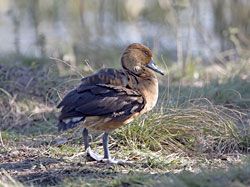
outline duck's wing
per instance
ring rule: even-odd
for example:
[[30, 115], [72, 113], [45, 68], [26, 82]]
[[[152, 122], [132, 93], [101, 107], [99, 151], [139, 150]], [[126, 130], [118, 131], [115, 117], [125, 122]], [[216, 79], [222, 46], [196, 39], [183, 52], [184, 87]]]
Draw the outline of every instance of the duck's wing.
[[143, 109], [144, 105], [144, 100], [141, 94], [135, 91], [119, 86], [101, 84], [90, 86], [86, 86], [85, 89], [77, 89], [73, 90], [68, 94], [65, 97], [62, 101], [58, 106], [59, 108], [62, 107], [61, 114], [59, 120], [65, 119], [73, 117], [90, 116], [108, 116], [116, 118], [122, 118], [130, 115]]
[[[145, 101], [143, 97], [139, 92], [125, 87], [124, 84], [126, 82], [120, 80], [120, 85], [118, 80], [116, 80], [115, 84], [106, 84], [107, 81], [111, 82], [113, 80], [104, 76], [106, 72], [102, 74], [95, 74], [91, 76], [84, 79], [79, 87], [73, 90], [67, 94], [58, 106], [58, 108], [62, 108], [61, 113], [59, 117], [59, 121], [62, 121], [66, 119], [72, 123], [69, 128], [78, 122], [83, 120], [86, 116], [99, 116], [110, 117], [117, 120], [123, 120], [137, 112], [141, 111], [145, 105]], [[73, 122], [67, 119], [74, 119]], [[109, 73], [108, 76], [113, 76], [113, 75]], [[94, 76], [98, 76], [95, 80]], [[116, 74], [115, 76], [122, 76]], [[60, 130], [60, 122], [59, 124], [59, 128]], [[61, 125], [67, 125], [62, 123]], [[102, 79], [98, 81], [97, 79]]]

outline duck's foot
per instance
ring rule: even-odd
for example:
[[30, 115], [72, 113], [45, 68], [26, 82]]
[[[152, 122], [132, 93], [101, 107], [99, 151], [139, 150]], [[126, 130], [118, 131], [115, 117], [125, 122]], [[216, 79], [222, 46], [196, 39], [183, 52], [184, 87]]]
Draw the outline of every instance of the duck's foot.
[[87, 160], [90, 161], [102, 161], [103, 157], [98, 154], [93, 152], [90, 147], [89, 148], [88, 147], [86, 151], [87, 155]]
[[121, 165], [130, 164], [134, 163], [132, 161], [128, 161], [119, 159], [108, 158], [104, 158], [98, 154], [92, 151], [92, 150], [89, 146], [89, 149], [88, 147], [86, 151], [87, 155], [86, 154], [87, 158], [87, 161], [95, 161], [103, 163], [112, 164], [117, 164]]
[[108, 158], [104, 158], [100, 161], [104, 163], [114, 164], [118, 164], [122, 165], [127, 164], [132, 164], [133, 162], [132, 161], [128, 161], [119, 159]]

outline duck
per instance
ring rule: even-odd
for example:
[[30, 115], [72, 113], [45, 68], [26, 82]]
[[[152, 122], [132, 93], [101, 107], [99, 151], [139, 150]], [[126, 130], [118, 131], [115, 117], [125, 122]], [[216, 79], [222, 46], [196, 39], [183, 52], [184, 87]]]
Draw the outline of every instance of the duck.
[[[124, 51], [121, 56], [121, 69], [104, 68], [89, 76], [82, 78], [80, 84], [74, 89], [68, 92], [66, 95], [57, 106], [60, 110], [60, 114], [58, 118], [58, 131], [64, 131], [79, 126], [83, 129], [82, 132], [84, 148], [87, 153], [88, 158], [95, 161], [106, 161], [110, 163], [122, 163], [125, 161], [112, 158], [111, 157], [108, 146], [109, 140], [109, 134], [116, 129], [125, 125], [131, 122], [137, 117], [153, 109], [158, 99], [158, 80], [156, 74], [157, 73], [164, 75], [163, 71], [154, 63], [152, 51], [145, 45], [138, 43], [131, 43]], [[102, 141], [104, 156], [97, 155], [90, 147], [89, 138], [89, 130], [103, 132]]]

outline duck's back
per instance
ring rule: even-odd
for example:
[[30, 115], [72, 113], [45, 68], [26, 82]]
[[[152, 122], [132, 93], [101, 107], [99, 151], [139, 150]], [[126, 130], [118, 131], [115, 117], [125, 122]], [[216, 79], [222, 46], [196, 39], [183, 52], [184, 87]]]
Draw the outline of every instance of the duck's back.
[[125, 72], [123, 70], [119, 70], [110, 68], [105, 68], [98, 71], [98, 72], [92, 75], [82, 78], [81, 83], [82, 86], [97, 84], [108, 84], [120, 86], [126, 86], [128, 83], [127, 77]]

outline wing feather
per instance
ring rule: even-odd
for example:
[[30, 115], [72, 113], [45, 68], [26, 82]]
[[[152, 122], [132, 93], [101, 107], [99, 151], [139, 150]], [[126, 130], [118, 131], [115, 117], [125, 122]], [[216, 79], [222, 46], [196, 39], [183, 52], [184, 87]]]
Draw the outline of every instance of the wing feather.
[[62, 108], [59, 118], [60, 121], [71, 118], [78, 117], [83, 117], [82, 119], [88, 116], [108, 116], [114, 118], [124, 119], [132, 115], [133, 113], [138, 112], [143, 109], [145, 105], [145, 101], [142, 95], [138, 91], [130, 89], [127, 85], [129, 80], [122, 70], [108, 69], [102, 69], [97, 73], [82, 79], [81, 84], [75, 89], [69, 92], [64, 98], [58, 106], [58, 108]]

